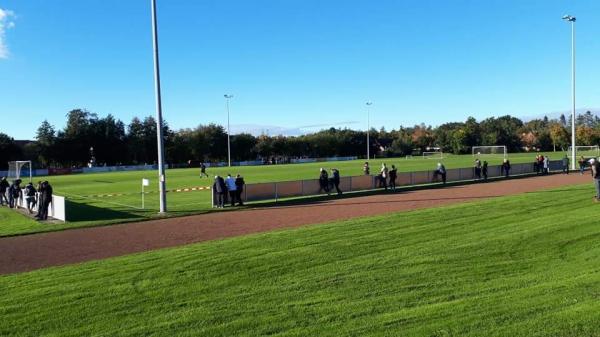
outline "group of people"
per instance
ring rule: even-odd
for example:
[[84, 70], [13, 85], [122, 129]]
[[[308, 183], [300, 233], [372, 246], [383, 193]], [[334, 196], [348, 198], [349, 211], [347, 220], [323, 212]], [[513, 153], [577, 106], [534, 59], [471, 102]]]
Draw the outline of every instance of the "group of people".
[[[386, 163], [383, 162], [378, 174], [375, 177], [378, 187], [383, 188], [386, 190], [389, 188], [391, 190], [396, 190], [397, 169], [395, 165], [391, 165], [391, 169], [387, 167]], [[366, 175], [370, 175], [370, 167], [368, 162], [365, 162], [363, 168], [363, 173]]]
[[234, 179], [229, 173], [225, 179], [218, 175], [215, 176], [213, 186], [213, 190], [215, 195], [217, 208], [224, 208], [225, 203], [229, 201], [232, 207], [236, 205], [243, 206], [242, 195], [245, 183], [243, 177], [238, 173]]
[[328, 173], [324, 168], [320, 168], [319, 181], [319, 193], [324, 192], [329, 195], [334, 187], [338, 195], [343, 193], [339, 187], [340, 181], [340, 174], [338, 169], [334, 168], [331, 169], [331, 179]]
[[5, 202], [8, 207], [18, 209], [19, 200], [25, 199], [28, 213], [32, 214], [36, 205], [38, 206], [37, 212], [35, 217], [40, 220], [47, 220], [49, 206], [52, 201], [52, 196], [53, 190], [48, 181], [39, 181], [36, 188], [31, 181], [23, 188], [21, 187], [22, 181], [21, 179], [16, 179], [10, 185], [6, 177], [2, 177], [0, 180], [0, 205], [4, 206]]
[[480, 179], [487, 180], [488, 178], [488, 162], [484, 160], [482, 163], [478, 157], [475, 161], [474, 168], [474, 175], [476, 180], [482, 180]]
[[[536, 173], [536, 174], [540, 174], [545, 175], [549, 174], [549, 158], [548, 156], [540, 155], [536, 155], [534, 162], [534, 169]], [[567, 161], [567, 174], [568, 172], [568, 157], [566, 157]], [[564, 158], [563, 161], [563, 171], [565, 170], [564, 163]]]

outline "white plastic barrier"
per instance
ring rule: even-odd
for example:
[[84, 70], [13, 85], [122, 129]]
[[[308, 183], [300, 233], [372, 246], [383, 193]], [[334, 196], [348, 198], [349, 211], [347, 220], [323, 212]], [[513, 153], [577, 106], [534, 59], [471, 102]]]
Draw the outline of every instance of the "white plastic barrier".
[[[61, 221], [66, 221], [66, 204], [65, 197], [56, 195], [52, 195], [52, 200], [49, 206], [48, 212], [48, 216]], [[23, 188], [22, 193], [23, 197], [16, 200], [16, 204], [21, 208], [27, 209], [27, 203], [25, 197], [25, 191]], [[37, 213], [40, 204], [36, 202], [36, 203], [32, 210]], [[36, 193], [37, 200], [39, 200], [39, 194], [41, 193]]]

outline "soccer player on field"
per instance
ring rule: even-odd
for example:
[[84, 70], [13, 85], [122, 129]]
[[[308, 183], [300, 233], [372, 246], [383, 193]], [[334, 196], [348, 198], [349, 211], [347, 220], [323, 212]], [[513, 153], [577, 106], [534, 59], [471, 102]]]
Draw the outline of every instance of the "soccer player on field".
[[200, 164], [200, 170], [201, 168], [200, 177], [203, 178], [201, 177], [206, 176], [208, 179], [208, 176], [206, 172], [206, 166], [203, 162], [201, 163]]

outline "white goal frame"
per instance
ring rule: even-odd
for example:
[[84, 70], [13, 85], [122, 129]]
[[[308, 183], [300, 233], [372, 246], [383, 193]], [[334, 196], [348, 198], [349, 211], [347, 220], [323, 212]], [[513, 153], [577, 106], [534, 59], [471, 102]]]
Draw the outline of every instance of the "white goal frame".
[[8, 164], [8, 178], [11, 179], [21, 179], [21, 170], [24, 166], [28, 164], [29, 166], [29, 182], [32, 182], [32, 162], [30, 161], [9, 161]]
[[[505, 160], [507, 157], [507, 147], [503, 145], [500, 146], [473, 146], [472, 149], [472, 153], [473, 157], [477, 156], [496, 155], [502, 155]], [[493, 153], [481, 153], [480, 149], [497, 149], [501, 150], [501, 152]]]
[[[425, 151], [427, 152], [422, 152], [422, 157], [425, 159], [442, 159], [444, 158], [443, 153], [442, 151], [428, 151], [430, 152]], [[436, 154], [439, 154], [439, 156], [436, 156]]]
[[[582, 152], [590, 152], [595, 151], [595, 153], [596, 157], [600, 157], [600, 146], [596, 145], [590, 145], [588, 146], [575, 146], [575, 150], [576, 156], [577, 158], [577, 154], [581, 151]], [[568, 149], [568, 153], [570, 157], [572, 153], [572, 146], [569, 146]], [[586, 150], [582, 150], [582, 148], [586, 148]]]

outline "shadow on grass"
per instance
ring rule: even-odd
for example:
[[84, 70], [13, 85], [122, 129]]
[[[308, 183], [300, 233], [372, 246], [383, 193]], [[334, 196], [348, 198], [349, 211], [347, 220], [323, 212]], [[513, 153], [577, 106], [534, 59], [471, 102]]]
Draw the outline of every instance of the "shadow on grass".
[[135, 220], [141, 220], [145, 218], [143, 216], [127, 212], [117, 211], [112, 209], [97, 207], [86, 204], [74, 202], [66, 199], [67, 219], [70, 222], [100, 221], [107, 220], [114, 220], [116, 219], [128, 221]]

